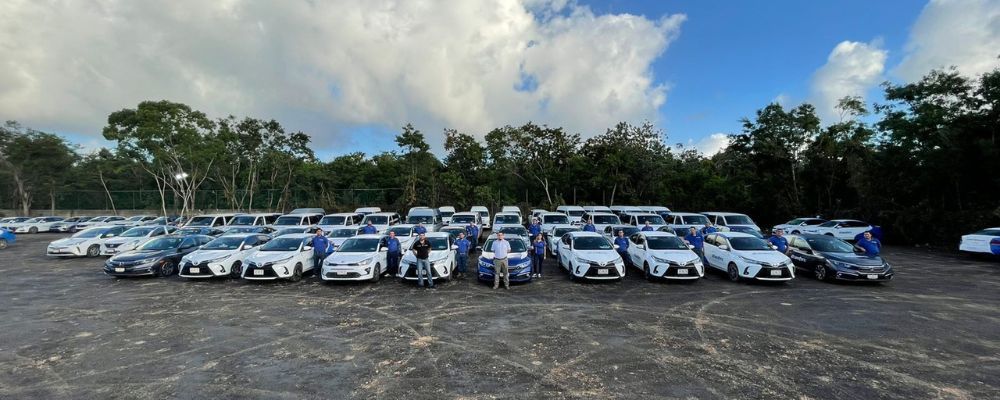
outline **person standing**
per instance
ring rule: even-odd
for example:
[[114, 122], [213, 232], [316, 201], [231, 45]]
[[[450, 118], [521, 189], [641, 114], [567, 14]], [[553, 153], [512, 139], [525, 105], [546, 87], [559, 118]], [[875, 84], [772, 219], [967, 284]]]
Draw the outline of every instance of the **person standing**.
[[588, 219], [586, 224], [584, 225], [582, 230], [585, 231], [592, 232], [596, 232], [596, 227], [593, 223], [593, 219]]
[[707, 221], [701, 231], [702, 236], [718, 232], [718, 228], [714, 227], [713, 223], [709, 221], [708, 223]]
[[497, 239], [492, 242], [492, 247], [490, 250], [494, 255], [493, 263], [494, 265], [494, 283], [493, 288], [494, 290], [498, 289], [502, 275], [505, 289], [509, 290], [509, 280], [508, 255], [511, 249], [509, 242], [504, 239], [504, 233], [501, 232], [497, 234]]
[[417, 226], [414, 229], [414, 233], [420, 235], [420, 234], [424, 234], [428, 233], [426, 228], [422, 222], [419, 222]]
[[854, 247], [864, 252], [865, 255], [870, 256], [877, 256], [880, 254], [881, 244], [879, 240], [873, 237], [872, 233], [869, 231], [863, 232], [863, 237], [855, 243]]
[[385, 244], [387, 251], [387, 267], [389, 272], [394, 275], [398, 273], [400, 260], [402, 256], [401, 251], [401, 244], [393, 231], [391, 230], [385, 240]]
[[529, 231], [531, 237], [533, 238], [541, 234], [542, 230], [542, 226], [537, 218], [534, 218], [532, 222], [528, 227], [528, 231]]
[[367, 225], [362, 228], [361, 231], [362, 234], [376, 234], [377, 232], [377, 228], [373, 225], [371, 221], [368, 221]]
[[703, 263], [707, 264], [704, 254], [704, 235], [698, 231], [696, 227], [689, 227], [689, 232], [684, 238], [685, 242], [686, 242], [693, 247], [692, 250], [702, 259]]
[[775, 229], [774, 233], [768, 240], [769, 243], [776, 248], [776, 250], [784, 254], [789, 254], [788, 240], [783, 235], [783, 228], [779, 228]]
[[542, 277], [543, 264], [545, 257], [546, 242], [541, 234], [536, 234], [532, 243], [532, 276], [538, 278]]
[[478, 245], [479, 235], [479, 229], [478, 224], [477, 226], [473, 220], [466, 226], [466, 234], [468, 239], [472, 244], [471, 250], [475, 250]]
[[314, 236], [311, 240], [311, 244], [313, 248], [313, 268], [317, 277], [322, 274], [322, 264], [327, 254], [327, 250], [330, 244], [329, 240], [323, 233], [323, 229], [317, 229]]
[[653, 231], [655, 230], [651, 225], [649, 221], [646, 221], [641, 229], [641, 231]]
[[429, 256], [432, 249], [430, 242], [426, 238], [425, 234], [421, 234], [412, 247], [412, 250], [416, 258], [416, 264], [418, 280], [418, 286], [424, 287], [424, 279], [426, 278], [428, 288], [434, 288], [433, 276], [429, 260]]
[[455, 242], [456, 248], [456, 265], [457, 263], [456, 271], [463, 279], [466, 272], [466, 267], [468, 259], [471, 243], [468, 239], [465, 238], [465, 234], [460, 232], [456, 241]]
[[614, 240], [614, 244], [618, 247], [616, 250], [623, 261], [628, 266], [630, 259], [627, 252], [629, 245], [629, 240], [625, 236], [623, 230], [619, 230], [617, 235]]

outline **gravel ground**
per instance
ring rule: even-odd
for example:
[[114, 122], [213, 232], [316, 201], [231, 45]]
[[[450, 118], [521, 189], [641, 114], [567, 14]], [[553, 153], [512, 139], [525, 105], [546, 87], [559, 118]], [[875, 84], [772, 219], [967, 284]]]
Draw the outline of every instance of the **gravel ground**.
[[633, 272], [623, 283], [573, 283], [552, 264], [543, 279], [497, 292], [473, 279], [454, 281], [429, 291], [388, 278], [376, 284], [327, 285], [310, 276], [298, 283], [255, 283], [227, 280], [189, 282], [179, 278], [115, 279], [101, 274], [101, 259], [49, 259], [43, 247], [60, 234], [19, 235], [18, 242], [0, 254], [0, 398], [339, 398], [723, 398], [895, 398], [1000, 398], [1000, 262], [914, 248], [889, 248], [884, 252], [898, 274], [887, 286], [825, 283], [802, 277], [788, 284], [736, 284], [715, 273], [696, 283], [649, 283]]

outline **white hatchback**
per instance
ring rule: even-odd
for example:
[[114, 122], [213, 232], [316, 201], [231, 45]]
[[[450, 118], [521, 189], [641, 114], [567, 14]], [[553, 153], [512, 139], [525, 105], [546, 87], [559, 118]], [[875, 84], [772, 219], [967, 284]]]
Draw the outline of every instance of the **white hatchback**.
[[709, 267], [726, 272], [730, 280], [737, 281], [744, 279], [751, 279], [765, 281], [788, 281], [795, 278], [795, 268], [791, 260], [784, 254], [774, 249], [765, 241], [749, 234], [736, 232], [719, 232], [705, 236], [704, 253]]
[[338, 249], [324, 260], [320, 276], [323, 281], [358, 281], [365, 280], [377, 282], [386, 271], [387, 265], [387, 247], [383, 244], [383, 235], [373, 234], [360, 235], [347, 239]]
[[[433, 279], [447, 281], [451, 279], [455, 266], [455, 248], [452, 246], [450, 234], [443, 232], [429, 232], [425, 236], [430, 243], [432, 247], [428, 260], [431, 264]], [[411, 248], [417, 242], [413, 241], [409, 247], [409, 251], [406, 251], [400, 262], [399, 269], [396, 276], [405, 280], [418, 280], [415, 252]]]
[[674, 234], [658, 231], [650, 232], [637, 232], [629, 237], [629, 246], [627, 252], [632, 265], [642, 270], [648, 281], [657, 278], [688, 280], [698, 279], [704, 276], [704, 267], [698, 255], [691, 250], [690, 246]]
[[313, 250], [311, 244], [314, 234], [298, 233], [277, 237], [260, 247], [252, 254], [246, 257], [241, 277], [248, 280], [269, 280], [286, 279], [294, 282], [300, 280], [305, 272], [313, 270]]
[[624, 278], [625, 274], [624, 262], [608, 239], [601, 234], [593, 232], [579, 231], [564, 234], [559, 242], [557, 251], [559, 266], [568, 272], [572, 280], [581, 279], [604, 280], [619, 280]]

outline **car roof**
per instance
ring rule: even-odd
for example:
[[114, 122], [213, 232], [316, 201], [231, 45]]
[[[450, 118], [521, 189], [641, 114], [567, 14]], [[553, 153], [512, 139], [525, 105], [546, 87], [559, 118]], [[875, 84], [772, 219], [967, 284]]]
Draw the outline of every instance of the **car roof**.
[[700, 214], [709, 215], [720, 215], [724, 216], [729, 215], [736, 215], [747, 216], [747, 214], [731, 212], [703, 212]]
[[402, 228], [409, 228], [411, 229], [416, 227], [418, 225], [414, 224], [396, 224], [389, 228], [389, 229]]
[[450, 210], [454, 211], [455, 209], [455, 207], [451, 206], [442, 206], [438, 207], [438, 210]]
[[340, 213], [332, 213], [324, 215], [325, 216], [351, 216], [358, 215], [357, 213], [353, 212], [344, 212]]
[[488, 209], [484, 206], [471, 206], [470, 209], [470, 211], [474, 210], [478, 211], [479, 210], [483, 210], [488, 211]]
[[457, 212], [452, 215], [453, 219], [456, 216], [468, 215], [471, 216], [478, 216], [480, 215], [476, 212], [470, 211], [465, 211], [463, 212]]
[[582, 211], [583, 207], [582, 206], [572, 205], [563, 205], [557, 207], [557, 211], [559, 209], [581, 209]]
[[362, 234], [360, 235], [356, 235], [350, 238], [372, 239], [380, 239], [384, 237], [386, 235], [378, 234]]
[[597, 211], [593, 211], [588, 213], [591, 216], [618, 216], [614, 214], [609, 212]]
[[830, 222], [859, 222], [866, 223], [866, 222], [854, 219], [834, 219], [832, 220], [827, 221]]
[[639, 234], [645, 236], [665, 236], [676, 237], [677, 235], [671, 232], [661, 231], [640, 231]]
[[730, 231], [726, 231], [724, 232], [717, 232], [718, 235], [729, 238], [746, 237], [751, 237], [755, 238], [757, 237], [750, 234], [740, 232]]
[[565, 216], [565, 214], [561, 212], [546, 212], [539, 215], [543, 217], [546, 216]]
[[595, 232], [585, 231], [575, 231], [573, 232], [569, 232], [564, 235], [570, 235], [573, 237], [588, 237], [586, 236], [595, 237], [602, 237], [604, 236]]
[[688, 216], [703, 216], [705, 215], [701, 213], [687, 212], [671, 212], [671, 215]]
[[288, 234], [280, 236], [280, 238], [297, 238], [302, 239], [314, 236], [316, 235], [313, 233], [294, 233], [292, 234]]
[[659, 216], [658, 214], [647, 212], [627, 212], [626, 215], [633, 216]]
[[520, 216], [520, 214], [513, 212], [508, 212], [499, 212], [493, 215], [496, 216]]

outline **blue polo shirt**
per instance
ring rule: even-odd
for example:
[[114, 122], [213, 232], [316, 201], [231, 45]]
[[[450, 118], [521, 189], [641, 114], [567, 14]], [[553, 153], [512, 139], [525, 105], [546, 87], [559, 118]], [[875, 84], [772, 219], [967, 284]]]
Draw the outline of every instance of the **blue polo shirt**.
[[881, 244], [879, 240], [873, 237], [872, 240], [867, 240], [862, 237], [856, 244], [864, 249], [866, 255], [873, 256], [879, 255], [880, 251]]
[[536, 255], [544, 255], [545, 248], [546, 244], [545, 241], [533, 241], [532, 244], [534, 251]]
[[457, 255], [467, 255], [471, 246], [471, 242], [467, 239], [463, 238], [455, 241], [455, 245], [457, 246]]
[[783, 237], [775, 236], [771, 236], [768, 241], [772, 245], [776, 246], [778, 251], [784, 253], [787, 251], [788, 246], [788, 242], [786, 238], [782, 236]]
[[414, 232], [419, 235], [420, 234], [425, 234], [428, 232], [427, 231], [426, 227], [418, 225], [414, 228]]
[[592, 232], [596, 232], [596, 226], [593, 224], [588, 224], [584, 225], [582, 230], [585, 231]]
[[540, 224], [530, 224], [528, 228], [532, 238], [533, 238], [540, 234], [542, 229]]
[[654, 231], [655, 229], [651, 226], [643, 226], [641, 230], [642, 231]]
[[329, 246], [329, 241], [327, 237], [321, 235], [317, 235], [312, 238], [311, 243], [313, 247], [313, 252], [317, 255], [321, 255], [326, 254], [327, 249]]
[[466, 231], [467, 237], [475, 238], [478, 237], [478, 227], [475, 225], [471, 224], [466, 226]]
[[387, 238], [386, 243], [387, 251], [390, 253], [401, 253], [401, 247], [400, 241], [396, 238]]
[[624, 237], [615, 237], [614, 242], [615, 244], [619, 246], [617, 250], [619, 252], [624, 252], [628, 249], [629, 245], [629, 243], [628, 238]]
[[372, 226], [366, 225], [361, 230], [362, 234], [375, 234], [377, 233], [377, 229], [375, 226], [371, 225]]
[[700, 234], [693, 234], [689, 233], [683, 238], [696, 249], [702, 249], [704, 242], [704, 236]]
[[706, 227], [702, 228], [702, 234], [705, 235], [718, 232], [718, 230], [716, 227], [712, 226], [708, 227]]

